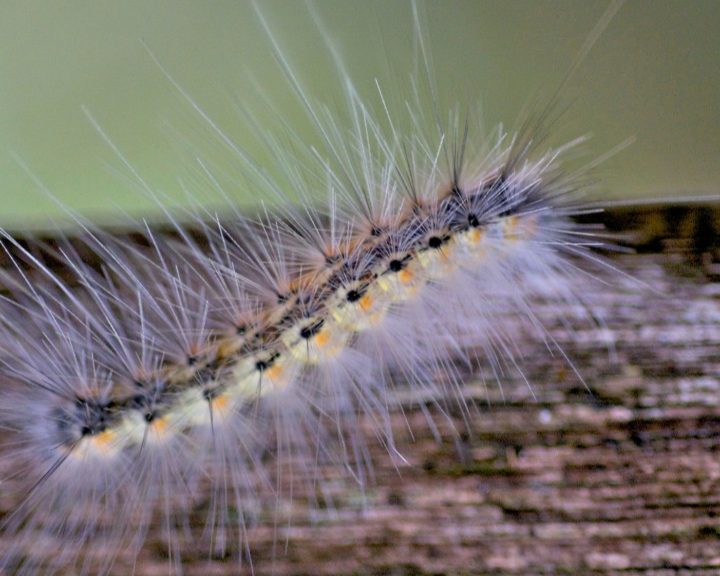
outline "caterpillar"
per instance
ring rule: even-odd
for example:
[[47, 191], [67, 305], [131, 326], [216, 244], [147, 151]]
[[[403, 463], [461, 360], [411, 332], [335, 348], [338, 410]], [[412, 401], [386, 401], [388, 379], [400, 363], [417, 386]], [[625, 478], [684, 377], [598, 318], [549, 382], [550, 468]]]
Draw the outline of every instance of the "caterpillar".
[[[347, 130], [319, 104], [310, 102], [260, 13], [290, 84], [327, 148], [302, 151], [302, 139], [291, 134], [289, 151], [275, 137], [265, 136], [268, 149], [281, 159], [282, 182], [275, 181], [229, 141], [252, 186], [278, 199], [257, 214], [212, 214], [199, 205], [189, 224], [170, 216], [167, 233], [140, 225], [133, 238], [110, 234], [78, 219], [82, 234], [47, 245], [32, 244], [3, 231], [2, 246], [11, 269], [4, 275], [0, 320], [3, 389], [2, 424], [6, 434], [4, 486], [17, 486], [21, 501], [4, 520], [2, 570], [14, 574], [113, 574], [119, 554], [140, 555], [151, 523], [161, 524], [170, 573], [182, 573], [184, 551], [198, 546], [213, 558], [235, 552], [242, 568], [253, 569], [246, 536], [264, 502], [283, 496], [284, 484], [323, 484], [322, 466], [331, 462], [362, 488], [370, 481], [373, 466], [365, 444], [375, 435], [393, 457], [402, 457], [389, 424], [390, 414], [413, 406], [423, 412], [429, 427], [455, 410], [472, 419], [464, 392], [466, 374], [484, 366], [500, 386], [507, 371], [522, 368], [517, 334], [530, 331], [552, 353], [565, 354], [533, 312], [535, 304], [561, 302], [576, 308], [579, 320], [593, 322], [592, 305], [571, 287], [576, 279], [610, 267], [592, 251], [605, 241], [570, 217], [589, 210], [578, 201], [589, 185], [586, 171], [565, 169], [565, 160], [583, 139], [558, 148], [543, 149], [545, 133], [555, 116], [554, 102], [513, 135], [499, 129], [489, 136], [480, 133], [472, 116], [438, 114], [421, 31], [417, 34], [430, 96], [425, 102], [419, 87], [407, 102], [407, 133], [380, 89], [380, 113], [363, 103], [349, 78], [343, 76], [349, 121]], [[619, 7], [613, 2], [591, 33], [579, 61]], [[222, 140], [222, 132], [168, 74], [169, 80]], [[203, 491], [210, 494], [198, 536], [196, 498]], [[153, 193], [119, 150], [115, 151], [140, 185]], [[202, 165], [205, 179], [221, 188], [211, 171]], [[343, 63], [333, 52], [341, 77]]]

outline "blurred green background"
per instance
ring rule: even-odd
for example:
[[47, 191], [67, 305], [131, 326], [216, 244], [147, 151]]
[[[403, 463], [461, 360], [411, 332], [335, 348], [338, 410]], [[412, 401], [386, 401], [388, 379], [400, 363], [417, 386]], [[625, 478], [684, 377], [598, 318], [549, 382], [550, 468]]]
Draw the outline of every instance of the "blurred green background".
[[[206, 2], [185, 0], [71, 1], [5, 0], [0, 8], [0, 225], [18, 229], [41, 227], [62, 216], [63, 210], [25, 173], [17, 158], [66, 206], [104, 223], [116, 221], [122, 211], [151, 216], [159, 211], [96, 131], [81, 109], [85, 106], [135, 168], [169, 206], [186, 203], [189, 194], [203, 199], [209, 182], [192, 176], [193, 157], [198, 155], [217, 172], [228, 192], [240, 203], [257, 203], [257, 194], [246, 185], [230, 154], [166, 79], [142, 44], [146, 43], [170, 73], [234, 141], [254, 155], [258, 144], [242, 119], [244, 109], [260, 126], [286, 123], [313, 143], [317, 141], [272, 54], [271, 44], [251, 4], [234, 0]], [[564, 98], [570, 105], [557, 128], [557, 139], [590, 134], [589, 158], [597, 157], [632, 137], [635, 142], [600, 166], [601, 197], [642, 198], [720, 193], [720, 1], [628, 0], [611, 23], [568, 86]], [[559, 83], [591, 30], [608, 5], [607, 1], [552, 0], [452, 1], [422, 3], [421, 7], [442, 101], [468, 106], [480, 101], [488, 129], [500, 121], [511, 128], [524, 105], [542, 101]], [[340, 99], [339, 85], [323, 37], [335, 44], [362, 94], [373, 94], [375, 76], [390, 91], [404, 90], [413, 60], [412, 10], [407, 1], [332, 0], [313, 4], [326, 29], [319, 31], [304, 3], [284, 1], [258, 4], [283, 50], [312, 96], [334, 107]], [[257, 150], [258, 160], [272, 173], [273, 157]]]

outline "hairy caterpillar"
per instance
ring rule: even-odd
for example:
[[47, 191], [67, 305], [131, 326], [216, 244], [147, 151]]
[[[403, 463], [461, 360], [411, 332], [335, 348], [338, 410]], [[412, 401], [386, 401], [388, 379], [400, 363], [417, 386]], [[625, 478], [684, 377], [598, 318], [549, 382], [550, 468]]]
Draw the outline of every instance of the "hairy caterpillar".
[[[397, 454], [386, 419], [405, 397], [425, 411], [435, 403], [438, 409], [429, 421], [456, 407], [465, 412], [462, 375], [480, 359], [500, 382], [522, 353], [514, 348], [517, 330], [530, 330], [554, 352], [562, 352], [534, 316], [531, 301], [558, 301], [578, 306], [578, 316], [589, 318], [582, 296], [570, 290], [568, 280], [584, 273], [578, 261], [599, 262], [588, 249], [599, 241], [567, 217], [581, 209], [574, 202], [585, 187], [584, 174], [562, 171], [566, 149], [541, 150], [546, 117], [511, 136], [500, 131], [486, 141], [457, 113], [434, 119], [418, 94], [411, 104], [409, 134], [399, 131], [394, 113], [368, 109], [348, 82], [346, 88], [352, 129], [343, 130], [315, 104], [306, 101], [308, 113], [328, 145], [327, 155], [298, 152], [283, 163], [287, 181], [304, 201], [301, 207], [281, 198], [288, 193], [242, 156], [253, 183], [282, 199], [256, 219], [237, 214], [212, 221], [199, 209], [194, 233], [178, 222], [169, 238], [146, 228], [138, 245], [87, 228], [80, 242], [63, 241], [43, 253], [4, 234], [5, 251], [17, 270], [4, 280], [11, 293], [2, 304], [3, 373], [8, 382], [2, 410], [15, 458], [25, 463], [5, 479], [27, 485], [26, 498], [5, 521], [5, 533], [14, 536], [13, 547], [4, 554], [3, 568], [10, 573], [53, 573], [71, 566], [79, 573], [112, 573], [115, 556], [126, 549], [137, 555], [150, 523], [158, 518], [165, 527], [170, 572], [182, 571], [181, 551], [190, 544], [192, 496], [209, 483], [212, 496], [202, 540], [204, 549], [221, 557], [227, 548], [243, 551], [245, 525], [255, 499], [279, 482], [268, 476], [267, 457], [287, 457], [294, 482], [315, 482], [317, 462], [340, 462], [362, 487], [369, 470], [361, 419]], [[320, 209], [313, 202], [320, 189], [330, 200]], [[289, 79], [302, 99], [303, 91], [286, 63]], [[50, 270], [49, 261], [63, 264], [64, 277]], [[613, 4], [597, 27], [599, 31], [617, 7]], [[269, 148], [279, 153], [281, 144], [268, 137]]]

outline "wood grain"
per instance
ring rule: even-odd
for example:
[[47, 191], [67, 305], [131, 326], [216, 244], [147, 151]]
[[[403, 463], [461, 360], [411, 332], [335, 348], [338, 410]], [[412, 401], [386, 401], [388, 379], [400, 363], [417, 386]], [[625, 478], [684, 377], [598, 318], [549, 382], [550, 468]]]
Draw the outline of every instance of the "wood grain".
[[[587, 296], [604, 322], [603, 329], [576, 322], [569, 328], [556, 307], [540, 307], [536, 311], [583, 377], [583, 383], [560, 354], [552, 355], [538, 340], [521, 336], [522, 366], [530, 386], [517, 374], [508, 374], [500, 390], [496, 383], [471, 380], [466, 389], [473, 406], [467, 426], [458, 414], [452, 414], [457, 434], [442, 417], [435, 418], [444, 439], [436, 441], [420, 409], [395, 414], [393, 425], [401, 457], [390, 458], [384, 446], [370, 441], [374, 477], [362, 491], [346, 480], [344, 472], [326, 468], [325, 506], [310, 505], [312, 495], [298, 488], [289, 506], [292, 521], [273, 524], [262, 515], [248, 535], [255, 575], [530, 575], [655, 576], [720, 574], [720, 281], [717, 207], [613, 211], [605, 216], [607, 226], [640, 252], [611, 258], [612, 265], [646, 284], [646, 288], [618, 274], [610, 284], [593, 283]], [[167, 574], [168, 566], [162, 534], [153, 531], [137, 562], [137, 575]], [[233, 558], [212, 560], [186, 553], [183, 574], [205, 576], [239, 573]], [[113, 573], [130, 574], [131, 559], [120, 557]], [[7, 513], [10, 503], [2, 498], [2, 513]], [[12, 545], [3, 538], [2, 549]]]

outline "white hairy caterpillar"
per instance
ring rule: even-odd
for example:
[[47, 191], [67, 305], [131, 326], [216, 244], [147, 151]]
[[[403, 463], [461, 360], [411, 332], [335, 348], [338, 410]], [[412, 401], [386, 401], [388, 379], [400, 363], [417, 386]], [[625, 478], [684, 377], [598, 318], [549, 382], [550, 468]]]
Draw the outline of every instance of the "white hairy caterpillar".
[[[327, 154], [298, 153], [283, 160], [286, 179], [306, 202], [299, 206], [283, 200], [258, 219], [237, 215], [212, 221], [199, 210], [195, 235], [178, 223], [171, 239], [146, 229], [140, 247], [89, 229], [79, 245], [64, 241], [44, 255], [4, 234], [4, 245], [18, 272], [5, 280], [11, 293], [2, 302], [3, 377], [10, 382], [2, 410], [14, 454], [25, 464], [13, 472], [28, 488], [25, 501], [6, 519], [4, 531], [17, 537], [12, 549], [4, 552], [3, 568], [10, 573], [54, 573], [72, 566], [77, 573], [112, 573], [114, 557], [125, 548], [138, 553], [150, 522], [159, 517], [164, 524], [172, 572], [181, 572], [193, 493], [208, 482], [213, 496], [202, 539], [208, 552], [223, 555], [227, 547], [242, 551], [246, 509], [269, 480], [260, 456], [291, 453], [298, 481], [312, 482], [317, 460], [340, 461], [363, 483], [368, 464], [357, 419], [367, 418], [392, 452], [396, 449], [386, 420], [401, 391], [420, 404], [456, 404], [465, 411], [460, 364], [472, 366], [479, 354], [502, 381], [502, 372], [517, 361], [513, 333], [518, 324], [548, 338], [532, 314], [531, 298], [583, 304], [581, 296], [568, 290], [566, 280], [578, 274], [577, 257], [596, 260], [588, 248], [599, 242], [567, 217], [579, 210], [575, 201], [584, 186], [584, 174], [563, 171], [564, 149], [541, 149], [548, 110], [513, 137], [500, 131], [488, 140], [458, 114], [437, 118], [417, 101], [411, 103], [409, 134], [396, 129], [397, 116], [365, 107], [348, 81], [346, 88], [352, 129], [343, 131], [316, 103], [304, 102], [328, 147]], [[279, 196], [289, 194], [257, 171], [251, 181]], [[60, 278], [43, 258], [58, 260], [68, 273]], [[330, 199], [322, 208], [313, 202], [320, 189]], [[289, 79], [302, 99], [303, 90], [285, 63]], [[600, 31], [616, 8], [614, 4], [598, 25]], [[269, 148], [279, 152], [280, 144], [268, 137]], [[428, 113], [434, 130], [423, 130]], [[103, 264], [88, 264], [87, 252]]]

